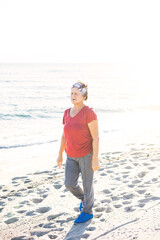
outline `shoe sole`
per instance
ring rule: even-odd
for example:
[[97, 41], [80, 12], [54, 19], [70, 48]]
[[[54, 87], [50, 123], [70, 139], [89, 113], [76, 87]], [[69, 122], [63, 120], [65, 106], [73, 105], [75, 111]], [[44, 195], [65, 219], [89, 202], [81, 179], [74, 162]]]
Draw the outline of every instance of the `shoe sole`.
[[74, 222], [74, 225], [76, 225], [87, 222], [88, 221], [93, 219], [93, 217], [83, 222], [77, 223]]

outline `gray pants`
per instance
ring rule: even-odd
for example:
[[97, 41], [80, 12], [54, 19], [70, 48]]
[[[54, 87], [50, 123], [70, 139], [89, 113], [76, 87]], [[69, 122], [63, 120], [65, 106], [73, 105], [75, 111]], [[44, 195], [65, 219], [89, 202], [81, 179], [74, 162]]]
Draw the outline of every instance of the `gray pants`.
[[[65, 185], [68, 190], [75, 196], [82, 201], [83, 201], [83, 212], [90, 214], [92, 214], [92, 209], [94, 202], [93, 179], [92, 160], [92, 153], [89, 154], [83, 157], [75, 158], [69, 157], [67, 154], [67, 158], [65, 166]], [[81, 188], [78, 184], [78, 180], [80, 172], [81, 172], [82, 176], [83, 187], [83, 191]]]

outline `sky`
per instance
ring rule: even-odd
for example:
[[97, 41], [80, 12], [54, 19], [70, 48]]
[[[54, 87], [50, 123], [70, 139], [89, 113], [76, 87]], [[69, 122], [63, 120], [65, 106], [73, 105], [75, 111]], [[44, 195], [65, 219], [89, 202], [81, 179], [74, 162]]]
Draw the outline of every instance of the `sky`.
[[135, 1], [127, 0], [0, 0], [0, 62], [15, 62], [22, 63], [20, 62], [64, 63], [68, 62], [72, 63], [81, 62], [85, 63], [88, 62], [129, 62], [133, 63], [142, 62], [148, 62], [158, 64], [160, 61], [160, 39], [159, 28], [160, 18], [158, 0], [133, 0]]

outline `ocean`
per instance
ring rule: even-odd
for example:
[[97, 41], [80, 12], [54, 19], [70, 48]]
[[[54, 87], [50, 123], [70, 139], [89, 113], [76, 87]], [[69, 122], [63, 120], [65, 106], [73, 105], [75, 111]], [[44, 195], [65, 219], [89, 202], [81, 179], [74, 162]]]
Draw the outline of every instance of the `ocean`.
[[160, 141], [160, 129], [159, 125], [160, 117], [160, 103], [159, 92], [153, 83], [153, 79], [146, 79], [139, 71], [136, 65], [118, 64], [91, 63], [75, 64], [40, 64], [1, 64], [0, 65], [0, 162], [9, 161], [8, 156], [9, 151], [12, 152], [13, 161], [15, 157], [30, 158], [40, 155], [47, 156], [47, 154], [58, 154], [58, 149], [63, 128], [62, 123], [63, 111], [71, 106], [70, 97], [70, 90], [72, 85], [79, 80], [88, 84], [89, 94], [89, 98], [85, 104], [93, 108], [97, 114], [99, 122], [100, 142], [100, 152], [116, 150], [128, 146], [130, 147], [139, 144], [158, 144]]

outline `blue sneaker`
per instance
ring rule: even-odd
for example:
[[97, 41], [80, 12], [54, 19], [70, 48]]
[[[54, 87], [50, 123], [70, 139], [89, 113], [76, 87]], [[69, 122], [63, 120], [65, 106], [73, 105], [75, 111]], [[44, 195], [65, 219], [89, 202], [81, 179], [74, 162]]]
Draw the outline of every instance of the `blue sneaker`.
[[83, 223], [91, 219], [92, 217], [93, 219], [93, 214], [89, 214], [82, 212], [81, 213], [78, 217], [74, 222], [75, 223]]
[[82, 212], [83, 208], [83, 202], [81, 202], [79, 208], [80, 212]]

